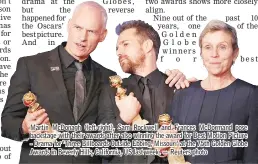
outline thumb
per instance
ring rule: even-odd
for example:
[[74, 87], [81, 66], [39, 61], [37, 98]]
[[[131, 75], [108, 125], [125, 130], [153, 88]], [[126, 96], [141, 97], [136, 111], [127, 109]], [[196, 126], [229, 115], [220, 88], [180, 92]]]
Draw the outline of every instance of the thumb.
[[129, 96], [134, 96], [134, 93], [132, 92], [130, 92]]

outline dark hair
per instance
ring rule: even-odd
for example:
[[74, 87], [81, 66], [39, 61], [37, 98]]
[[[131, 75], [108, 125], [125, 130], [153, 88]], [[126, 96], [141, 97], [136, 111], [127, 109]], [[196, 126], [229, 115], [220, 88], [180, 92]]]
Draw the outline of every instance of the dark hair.
[[158, 56], [161, 43], [159, 34], [158, 33], [152, 26], [145, 22], [140, 20], [130, 20], [132, 21], [127, 21], [122, 23], [122, 24], [117, 25], [116, 30], [117, 35], [119, 35], [124, 31], [132, 28], [136, 29], [136, 35], [139, 35], [142, 39], [143, 40], [148, 39], [152, 40], [154, 49], [156, 54], [156, 59], [158, 59]]

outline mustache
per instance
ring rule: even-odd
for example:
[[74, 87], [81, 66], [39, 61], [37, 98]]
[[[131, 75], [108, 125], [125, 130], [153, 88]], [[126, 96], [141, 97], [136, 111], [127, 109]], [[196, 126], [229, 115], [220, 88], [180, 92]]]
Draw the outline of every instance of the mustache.
[[128, 56], [126, 55], [122, 55], [120, 56], [119, 57], [119, 62], [120, 62], [125, 59], [129, 60], [128, 59]]

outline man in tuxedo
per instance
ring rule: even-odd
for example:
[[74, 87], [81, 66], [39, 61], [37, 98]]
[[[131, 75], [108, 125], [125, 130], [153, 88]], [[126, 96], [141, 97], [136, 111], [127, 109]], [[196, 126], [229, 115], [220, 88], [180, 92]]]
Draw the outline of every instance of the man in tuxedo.
[[[97, 105], [99, 102], [99, 96], [102, 84], [108, 83], [109, 76], [117, 74], [116, 73], [102, 66], [91, 59], [90, 54], [94, 51], [98, 44], [105, 39], [107, 32], [106, 28], [107, 18], [107, 14], [104, 8], [97, 3], [89, 1], [84, 2], [77, 6], [68, 24], [68, 37], [67, 41], [50, 51], [37, 54], [33, 56], [23, 57], [18, 60], [17, 67], [15, 72], [11, 79], [6, 103], [2, 113], [2, 136], [18, 141], [23, 141], [20, 159], [20, 163], [102, 163], [99, 157], [63, 155], [56, 156], [52, 155], [46, 156], [37, 156], [33, 155], [31, 143], [34, 140], [27, 140], [31, 130], [30, 128], [32, 124], [38, 125], [52, 123], [71, 125], [80, 125], [96, 123], [97, 115]], [[32, 113], [27, 112], [28, 108], [24, 106], [22, 101], [23, 95], [30, 91], [37, 96], [37, 102], [44, 108]], [[183, 83], [184, 77], [178, 71], [170, 74], [168, 81], [174, 82], [175, 80]], [[36, 150], [45, 148], [33, 148]], [[65, 149], [64, 146], [60, 147]]]
[[[150, 25], [142, 21], [137, 20], [125, 22], [121, 25], [117, 26], [117, 33], [119, 36], [117, 42], [117, 53], [121, 67], [124, 72], [132, 74], [127, 78], [123, 79], [122, 87], [127, 89], [127, 97], [120, 99], [116, 95], [116, 89], [106, 85], [103, 89], [100, 96], [101, 101], [99, 105], [99, 116], [98, 121], [103, 124], [108, 123], [112, 123], [115, 127], [119, 124], [127, 125], [131, 125], [135, 117], [139, 114], [144, 119], [148, 120], [150, 125], [158, 122], [158, 118], [160, 114], [168, 113], [167, 109], [173, 97], [175, 87], [171, 88], [164, 83], [168, 76], [158, 70], [156, 62], [158, 55], [161, 42], [158, 32]], [[167, 159], [156, 156], [149, 156], [143, 155], [141, 156], [125, 156], [121, 157], [115, 156], [114, 157], [106, 156], [110, 163], [167, 163]]]
[[[67, 43], [65, 42], [51, 51], [40, 53], [33, 56], [23, 57], [18, 60], [17, 67], [15, 72], [11, 79], [7, 100], [2, 113], [2, 136], [19, 141], [27, 139], [30, 132], [30, 124], [45, 124], [49, 122], [61, 124], [72, 125], [81, 124], [83, 128], [84, 123], [96, 123], [97, 113], [96, 108], [102, 83], [108, 82], [108, 77], [116, 73], [104, 67], [91, 59], [90, 54], [94, 51], [98, 44], [104, 40], [107, 33], [106, 27], [107, 15], [105, 9], [97, 3], [91, 2], [85, 2], [77, 6], [68, 24], [68, 36]], [[101, 159], [97, 157], [83, 156], [74, 157], [72, 156], [37, 156], [29, 155], [32, 148], [28, 145], [31, 140], [23, 141], [20, 159], [20, 163], [100, 163]], [[33, 113], [26, 112], [28, 108], [23, 105], [22, 99], [24, 94], [30, 91], [36, 95], [38, 103], [44, 108]], [[80, 86], [82, 82], [86, 86]]]

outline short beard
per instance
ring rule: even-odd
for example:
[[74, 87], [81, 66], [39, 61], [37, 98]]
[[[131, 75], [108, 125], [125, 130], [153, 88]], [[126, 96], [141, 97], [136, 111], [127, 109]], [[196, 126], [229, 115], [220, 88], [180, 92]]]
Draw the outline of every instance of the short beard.
[[136, 70], [143, 65], [143, 64], [145, 60], [145, 55], [140, 55], [136, 60], [135, 62], [134, 62], [128, 58], [124, 59], [128, 62], [124, 63], [121, 64], [120, 62], [121, 69], [122, 67], [123, 72], [131, 74], [135, 74]]

